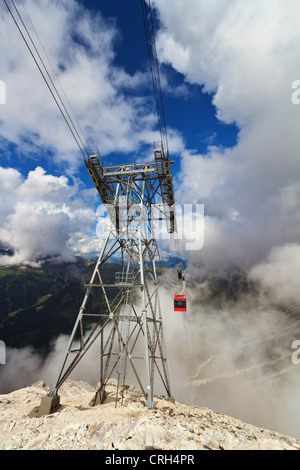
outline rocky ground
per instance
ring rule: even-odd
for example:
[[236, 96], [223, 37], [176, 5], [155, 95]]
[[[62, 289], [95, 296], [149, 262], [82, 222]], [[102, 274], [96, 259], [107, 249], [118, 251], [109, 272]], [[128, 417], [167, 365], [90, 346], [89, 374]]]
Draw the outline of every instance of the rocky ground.
[[108, 396], [105, 404], [92, 407], [88, 405], [96, 390], [88, 384], [82, 382], [68, 381], [60, 388], [61, 408], [54, 414], [33, 419], [29, 415], [35, 407], [39, 406], [41, 398], [45, 396], [48, 390], [41, 381], [29, 387], [4, 395], [0, 395], [0, 450], [7, 450], [177, 450], [298, 450], [300, 446], [300, 439], [285, 436], [278, 433], [256, 427], [201, 407], [186, 406], [177, 402], [173, 403], [160, 396], [155, 397], [155, 409], [149, 409], [144, 406], [144, 397], [131, 386], [125, 391], [123, 404], [116, 407], [113, 395], [116, 385], [112, 380], [107, 388]]

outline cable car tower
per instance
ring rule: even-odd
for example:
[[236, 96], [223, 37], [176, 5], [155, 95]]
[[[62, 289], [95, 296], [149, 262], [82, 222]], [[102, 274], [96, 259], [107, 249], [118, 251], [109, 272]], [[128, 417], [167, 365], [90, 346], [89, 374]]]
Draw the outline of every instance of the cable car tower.
[[[159, 298], [156, 263], [159, 257], [159, 250], [153, 234], [153, 216], [158, 212], [166, 221], [170, 234], [175, 230], [174, 210], [174, 197], [169, 157], [165, 156], [163, 147], [155, 145], [155, 161], [151, 163], [114, 166], [104, 167], [99, 153], [93, 152], [85, 162], [87, 168], [104, 204], [110, 216], [110, 225], [99, 257], [89, 283], [86, 287], [86, 293], [75, 324], [61, 368], [54, 386], [50, 393], [51, 397], [57, 397], [57, 391], [95, 341], [100, 338], [100, 385], [94, 400], [94, 404], [102, 403], [105, 398], [105, 385], [114, 373], [118, 376], [117, 396], [124, 386], [128, 367], [131, 368], [145, 398], [147, 407], [153, 408], [154, 377], [156, 371], [164, 386], [168, 398], [172, 398], [168, 371], [161, 310]], [[120, 269], [115, 275], [115, 282], [106, 283], [102, 279], [100, 267], [111, 258], [118, 256], [121, 261]], [[93, 294], [99, 296], [99, 312], [89, 311], [89, 299]], [[96, 321], [92, 329], [85, 329], [85, 320]], [[142, 361], [142, 373], [138, 372]], [[71, 361], [67, 366], [67, 360], [73, 356]]]
[[[142, 9], [150, 61], [161, 141], [154, 143], [154, 159], [149, 163], [136, 163], [111, 166], [105, 166], [98, 150], [90, 150], [89, 155], [84, 156], [85, 165], [97, 190], [110, 218], [110, 222], [103, 240], [100, 254], [89, 282], [86, 286], [86, 291], [55, 382], [47, 397], [42, 398], [39, 415], [53, 413], [59, 406], [59, 389], [89, 350], [97, 339], [100, 344], [100, 381], [92, 405], [101, 404], [105, 401], [107, 381], [115, 375], [117, 380], [116, 404], [121, 397], [129, 369], [133, 374], [145, 399], [146, 406], [150, 408], [154, 406], [153, 399], [156, 377], [160, 379], [168, 398], [172, 399], [165, 344], [161, 306], [159, 297], [157, 263], [160, 259], [154, 229], [155, 220], [166, 220], [168, 234], [176, 231], [175, 212], [175, 203], [171, 167], [168, 145], [159, 74], [152, 14], [150, 0], [146, 3], [142, 0]], [[101, 267], [111, 259], [120, 263], [120, 268], [112, 282], [102, 280]], [[96, 308], [94, 299], [98, 299]]]

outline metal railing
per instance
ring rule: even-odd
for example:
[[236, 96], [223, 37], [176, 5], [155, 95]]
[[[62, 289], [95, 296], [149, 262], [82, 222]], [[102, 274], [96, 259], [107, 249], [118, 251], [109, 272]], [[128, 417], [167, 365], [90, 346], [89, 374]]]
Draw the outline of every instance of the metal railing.
[[115, 284], [118, 285], [133, 285], [135, 280], [135, 278], [134, 273], [118, 272], [116, 272], [115, 275]]

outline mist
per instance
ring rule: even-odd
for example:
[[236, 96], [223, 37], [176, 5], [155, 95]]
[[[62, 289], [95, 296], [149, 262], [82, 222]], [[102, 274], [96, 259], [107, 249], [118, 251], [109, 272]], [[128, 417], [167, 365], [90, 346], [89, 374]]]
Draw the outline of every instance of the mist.
[[[242, 298], [234, 304], [225, 301], [218, 305], [201, 306], [199, 301], [192, 302], [193, 314], [181, 320], [185, 325], [185, 339], [184, 342], [178, 328], [177, 348], [182, 350], [183, 357], [178, 358], [181, 369], [186, 378], [186, 390], [177, 390], [179, 400], [192, 404], [207, 407], [221, 413], [229, 415], [259, 426], [294, 435], [299, 435], [299, 406], [295, 399], [300, 385], [297, 368], [292, 362], [292, 343], [299, 335], [299, 321], [280, 309], [273, 306], [264, 299], [257, 299], [254, 294], [246, 298]], [[172, 368], [178, 368], [176, 362]]]
[[[273, 249], [268, 258], [238, 278], [208, 278], [198, 281], [188, 278], [186, 295], [188, 304], [187, 313], [173, 312], [173, 297], [178, 287], [169, 271], [160, 278], [160, 294], [172, 393], [176, 401], [190, 405], [202, 406], [255, 425], [298, 437], [300, 433], [300, 409], [298, 395], [300, 384], [300, 369], [292, 360], [292, 343], [300, 338], [300, 312], [299, 291], [296, 286], [299, 275], [299, 245], [289, 245], [284, 247]], [[0, 393], [8, 393], [13, 390], [32, 385], [35, 381], [42, 380], [51, 388], [54, 382], [66, 349], [68, 336], [62, 335], [53, 342], [52, 350], [46, 360], [30, 347], [18, 350], [7, 349], [7, 364], [0, 369]], [[97, 341], [68, 378], [75, 380], [81, 380], [96, 386], [99, 381], [99, 351]], [[156, 378], [154, 394], [163, 393], [158, 378]], [[137, 385], [128, 367], [127, 383]], [[290, 267], [290, 276], [285, 275], [286, 266]]]

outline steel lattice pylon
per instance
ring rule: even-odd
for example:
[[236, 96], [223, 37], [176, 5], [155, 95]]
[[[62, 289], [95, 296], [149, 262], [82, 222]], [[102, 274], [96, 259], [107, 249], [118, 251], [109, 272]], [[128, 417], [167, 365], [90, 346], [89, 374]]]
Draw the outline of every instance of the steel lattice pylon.
[[[162, 315], [160, 306], [156, 263], [159, 258], [159, 252], [153, 228], [154, 219], [166, 219], [168, 232], [175, 232], [174, 194], [169, 155], [164, 154], [162, 143], [154, 145], [155, 162], [104, 167], [98, 151], [92, 151], [85, 164], [110, 217], [110, 223], [103, 241], [101, 252], [90, 280], [65, 353], [55, 384], [46, 398], [50, 404], [47, 413], [54, 411], [57, 404], [58, 390], [96, 340], [100, 340], [100, 386], [94, 398], [94, 404], [103, 403], [106, 395], [105, 388], [107, 381], [116, 373], [118, 381], [116, 402], [125, 383], [125, 377], [130, 366], [145, 398], [147, 407], [152, 408], [155, 376], [160, 378], [168, 398], [172, 399], [164, 337]], [[101, 266], [111, 258], [118, 256], [120, 261], [120, 271], [116, 273], [114, 282], [103, 282], [101, 274]], [[90, 297], [95, 298], [95, 294], [99, 296], [98, 311], [89, 310]]]

